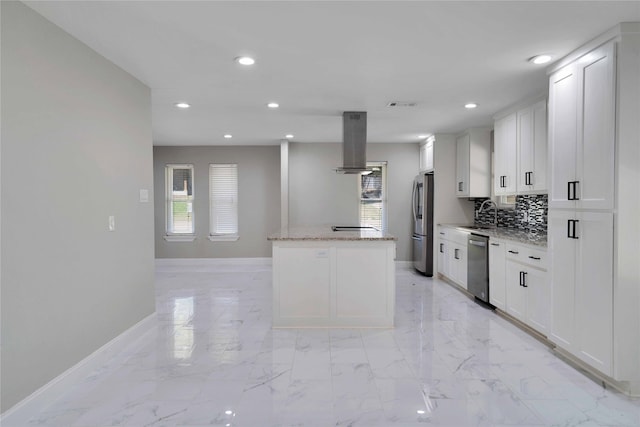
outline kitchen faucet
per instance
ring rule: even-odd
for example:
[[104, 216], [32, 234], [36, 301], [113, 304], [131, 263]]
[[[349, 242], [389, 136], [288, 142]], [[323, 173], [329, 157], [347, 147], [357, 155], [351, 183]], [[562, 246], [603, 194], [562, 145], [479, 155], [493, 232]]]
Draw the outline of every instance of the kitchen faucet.
[[480, 213], [482, 213], [484, 208], [486, 204], [493, 204], [494, 208], [494, 227], [498, 227], [497, 216], [498, 208], [496, 203], [492, 200], [490, 199], [486, 199], [488, 200], [483, 201], [479, 208], [476, 212], [475, 214], [475, 218], [478, 219]]

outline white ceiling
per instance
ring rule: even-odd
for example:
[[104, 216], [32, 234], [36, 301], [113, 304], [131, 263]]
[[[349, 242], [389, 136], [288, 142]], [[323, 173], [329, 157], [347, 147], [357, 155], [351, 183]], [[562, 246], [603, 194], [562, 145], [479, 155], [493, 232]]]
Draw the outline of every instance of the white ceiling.
[[[492, 115], [513, 103], [546, 91], [546, 66], [534, 66], [526, 60], [539, 53], [550, 53], [556, 60], [620, 22], [640, 21], [640, 1], [547, 1], [469, 1], [193, 1], [25, 1], [26, 4], [152, 88], [153, 131], [154, 145], [253, 145], [276, 144], [290, 132], [298, 142], [342, 142], [342, 111], [368, 111], [368, 142], [418, 142], [418, 134], [458, 132], [468, 127], [492, 125]], [[256, 64], [249, 69], [234, 62], [235, 57], [248, 54], [256, 58]], [[391, 109], [386, 106], [391, 101], [417, 102], [417, 107]], [[190, 102], [192, 108], [180, 111], [173, 106], [178, 101]], [[465, 110], [462, 105], [472, 100], [480, 105], [476, 110]], [[265, 107], [268, 101], [278, 101], [282, 107], [274, 111]], [[227, 132], [234, 136], [229, 140], [222, 138]]]

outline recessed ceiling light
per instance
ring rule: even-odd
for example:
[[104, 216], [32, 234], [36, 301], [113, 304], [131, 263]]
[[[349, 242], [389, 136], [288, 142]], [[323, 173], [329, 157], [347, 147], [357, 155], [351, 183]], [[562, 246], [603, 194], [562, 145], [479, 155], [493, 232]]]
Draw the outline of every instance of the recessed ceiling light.
[[284, 136], [286, 137], [284, 138], [290, 139], [294, 137], [294, 135], [292, 134], [288, 134]]
[[279, 107], [279, 104], [275, 102], [270, 102], [266, 105], [270, 108], [274, 108], [274, 109]]
[[226, 139], [228, 139], [232, 138], [232, 135], [231, 134], [226, 134], [222, 136]]
[[428, 137], [428, 135], [423, 134], [421, 134], [419, 135], [418, 136], [419, 139], [424, 139]]
[[417, 414], [421, 414], [419, 415], [425, 414], [425, 410], [417, 410]]
[[467, 109], [473, 109], [477, 107], [479, 105], [475, 103], [468, 103], [463, 106]]
[[529, 62], [533, 63], [538, 65], [547, 63], [551, 60], [551, 56], [547, 55], [538, 55], [529, 59]]
[[246, 56], [235, 57], [235, 61], [242, 65], [251, 65], [255, 64], [255, 60], [253, 58]]
[[179, 102], [174, 104], [177, 108], [186, 109], [190, 107], [190, 104], [189, 104], [185, 102]]

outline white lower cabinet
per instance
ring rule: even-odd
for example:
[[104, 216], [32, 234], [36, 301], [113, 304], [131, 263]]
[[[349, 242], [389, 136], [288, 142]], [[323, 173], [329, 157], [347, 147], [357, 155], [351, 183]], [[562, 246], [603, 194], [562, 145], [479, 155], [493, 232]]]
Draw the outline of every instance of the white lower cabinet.
[[[549, 279], [546, 270], [546, 261], [547, 255], [545, 250], [512, 243], [502, 243], [503, 249], [494, 246], [490, 246], [493, 250], [494, 259], [490, 258], [490, 296], [495, 292], [493, 287], [497, 288], [497, 295], [492, 297], [492, 304], [542, 334], [547, 335], [550, 322], [550, 304]], [[504, 294], [504, 302], [499, 301], [502, 293]], [[493, 303], [495, 297], [499, 305]], [[494, 277], [498, 283], [494, 286]], [[495, 269], [491, 270], [492, 264]], [[500, 270], [503, 265], [504, 269]]]
[[552, 320], [549, 338], [560, 347], [607, 375], [612, 375], [613, 296], [613, 214], [606, 212], [593, 212], [562, 210], [549, 210], [549, 243], [553, 261], [551, 270]]
[[494, 306], [504, 311], [506, 310], [506, 283], [505, 278], [506, 270], [505, 247], [505, 243], [504, 242], [491, 239], [489, 247], [489, 272], [490, 290], [489, 288], [490, 303]]
[[469, 233], [451, 228], [443, 227], [439, 227], [438, 264], [438, 269], [439, 273], [465, 289], [467, 289], [467, 240]]
[[273, 241], [273, 327], [392, 327], [394, 320], [395, 298], [395, 255], [396, 249], [394, 241]]

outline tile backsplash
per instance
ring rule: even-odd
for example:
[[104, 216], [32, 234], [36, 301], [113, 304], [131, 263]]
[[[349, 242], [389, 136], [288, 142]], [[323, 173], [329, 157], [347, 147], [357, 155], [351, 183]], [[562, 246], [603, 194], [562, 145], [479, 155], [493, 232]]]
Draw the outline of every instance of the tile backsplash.
[[[532, 233], [546, 234], [547, 230], [548, 197], [545, 193], [540, 195], [516, 195], [515, 209], [498, 209], [498, 227], [508, 227]], [[481, 213], [475, 221], [475, 225], [493, 225], [494, 212], [492, 205], [491, 208]], [[480, 206], [485, 199], [476, 199], [474, 205], [474, 212], [477, 212]]]

